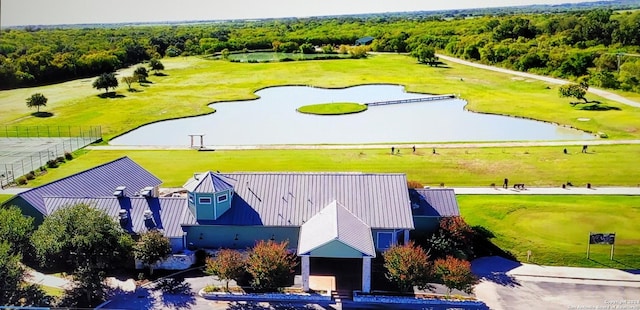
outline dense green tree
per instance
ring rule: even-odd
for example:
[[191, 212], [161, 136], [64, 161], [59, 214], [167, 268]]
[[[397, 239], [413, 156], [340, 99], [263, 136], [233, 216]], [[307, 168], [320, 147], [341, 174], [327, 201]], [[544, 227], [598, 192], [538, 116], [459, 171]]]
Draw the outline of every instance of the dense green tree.
[[[576, 98], [576, 99], [585, 101], [583, 103], [589, 103], [585, 96], [589, 87], [586, 77], [582, 77], [579, 79], [579, 83], [566, 84], [559, 87], [559, 96], [562, 97]], [[575, 105], [580, 102], [572, 102], [571, 105]]]
[[115, 89], [118, 85], [118, 81], [115, 76], [114, 73], [103, 73], [96, 79], [92, 85], [94, 88], [99, 89], [105, 89], [105, 93], [108, 93], [109, 88], [113, 88]]
[[394, 245], [383, 253], [384, 261], [384, 266], [386, 270], [385, 276], [391, 281], [397, 284], [401, 292], [409, 292], [414, 286], [418, 286], [421, 290], [425, 288], [432, 277], [432, 268], [428, 255], [424, 249], [411, 242], [405, 245]]
[[76, 268], [80, 266], [86, 266], [90, 268], [106, 269], [114, 267], [127, 260], [130, 255], [133, 242], [130, 236], [122, 230], [118, 223], [102, 211], [85, 204], [78, 204], [57, 210], [47, 217], [33, 234], [31, 239], [38, 259], [42, 266], [58, 266]]
[[295, 259], [295, 255], [291, 253], [287, 250], [287, 242], [277, 243], [271, 240], [267, 241], [260, 240], [249, 252], [247, 262], [247, 272], [252, 276], [251, 285], [254, 288], [261, 291], [274, 291], [283, 286], [287, 285], [296, 265]]
[[21, 296], [21, 287], [24, 276], [24, 271], [20, 263], [21, 257], [19, 254], [12, 254], [12, 249], [8, 242], [2, 241], [0, 243], [0, 305], [17, 305]]
[[154, 230], [149, 232], [142, 234], [139, 240], [134, 247], [134, 254], [136, 259], [140, 261], [149, 268], [151, 274], [153, 274], [153, 266], [158, 262], [168, 257], [171, 253], [171, 248], [169, 239], [162, 235], [162, 233], [156, 230]]
[[222, 249], [216, 254], [215, 258], [207, 258], [205, 269], [205, 273], [213, 275], [226, 282], [226, 290], [229, 291], [229, 280], [239, 280], [246, 272], [246, 260], [243, 254], [236, 250], [226, 249]]
[[15, 206], [11, 206], [7, 208], [0, 208], [0, 240], [6, 242], [11, 246], [10, 253], [14, 254], [21, 253], [25, 255], [30, 245], [30, 237], [34, 229], [32, 217], [23, 216], [19, 208]]
[[437, 66], [438, 62], [438, 58], [435, 54], [435, 49], [424, 45], [420, 45], [422, 46], [419, 46], [411, 52], [411, 55], [417, 59], [419, 63], [422, 63], [427, 64], [431, 66]]
[[39, 93], [35, 93], [30, 96], [30, 97], [26, 99], [26, 103], [27, 107], [31, 108], [35, 107], [37, 108], [37, 112], [39, 112], [40, 107], [45, 106], [48, 100], [43, 94]]
[[154, 71], [157, 75], [160, 72], [158, 71], [164, 70], [164, 65], [158, 59], [154, 58], [152, 58], [149, 62], [150, 69]]
[[93, 308], [104, 302], [106, 298], [108, 288], [105, 283], [105, 272], [89, 266], [79, 266], [73, 273], [73, 287], [65, 291], [61, 301], [61, 306], [77, 308]]
[[141, 66], [138, 66], [134, 71], [134, 75], [139, 83], [146, 82], [149, 75], [149, 74], [146, 68]]

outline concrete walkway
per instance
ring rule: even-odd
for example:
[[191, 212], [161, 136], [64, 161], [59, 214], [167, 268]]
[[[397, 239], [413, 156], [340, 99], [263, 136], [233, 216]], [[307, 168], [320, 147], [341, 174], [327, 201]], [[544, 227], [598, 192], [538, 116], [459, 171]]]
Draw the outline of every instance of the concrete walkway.
[[[495, 147], [517, 147], [540, 146], [577, 146], [588, 145], [592, 146], [599, 145], [619, 145], [640, 144], [640, 140], [616, 140], [598, 139], [600, 140], [556, 141], [532, 141], [510, 142], [480, 142], [458, 143], [398, 143], [376, 144], [342, 144], [298, 145], [294, 144], [290, 145], [217, 145], [205, 146], [205, 149], [210, 151], [221, 150], [245, 150], [268, 149], [276, 150], [297, 149], [305, 150], [326, 149], [389, 149], [392, 147], [399, 149], [406, 148], [408, 153], [414, 145], [418, 149], [425, 150], [455, 148], [472, 148]], [[89, 146], [85, 149], [92, 150], [192, 150], [187, 146], [168, 146], [146, 145], [102, 145], [98, 146]]]
[[38, 284], [47, 286], [52, 287], [64, 289], [70, 288], [72, 286], [72, 282], [70, 280], [56, 276], [44, 274], [31, 269], [29, 269], [25, 278], [26, 281], [30, 283]]
[[[561, 85], [570, 83], [570, 81], [554, 78], [517, 71], [486, 65], [475, 63], [452, 57], [444, 55], [438, 54], [436, 55], [441, 59], [457, 63], [482, 69], [504, 73], [532, 79], [544, 81], [549, 83]], [[604, 98], [634, 107], [640, 107], [640, 103], [629, 99], [608, 91], [591, 87], [588, 90], [589, 93], [595, 94]]]

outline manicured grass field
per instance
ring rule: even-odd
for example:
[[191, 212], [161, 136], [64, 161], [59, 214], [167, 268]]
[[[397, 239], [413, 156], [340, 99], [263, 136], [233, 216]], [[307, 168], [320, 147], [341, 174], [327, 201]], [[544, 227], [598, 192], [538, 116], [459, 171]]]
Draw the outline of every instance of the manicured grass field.
[[[593, 132], [605, 132], [612, 138], [640, 138], [640, 109], [617, 104], [596, 96], [589, 95], [590, 100], [599, 100], [610, 106], [619, 107], [622, 111], [584, 111], [569, 105], [569, 99], [558, 97], [556, 85], [513, 77], [509, 75], [456, 64], [436, 68], [417, 64], [413, 57], [394, 54], [382, 54], [363, 59], [282, 62], [250, 64], [211, 60], [194, 57], [163, 58], [166, 76], [150, 76], [152, 83], [145, 86], [134, 84], [135, 92], [128, 92], [125, 84], [116, 89], [121, 98], [98, 98], [102, 91], [93, 89], [91, 85], [94, 79], [89, 78], [53, 85], [5, 91], [0, 91], [0, 124], [23, 125], [101, 125], [104, 138], [108, 140], [114, 136], [153, 121], [210, 113], [215, 111], [206, 105], [213, 102], [256, 98], [254, 91], [270, 86], [281, 85], [311, 85], [321, 87], [343, 87], [360, 84], [386, 83], [406, 85], [408, 91], [421, 93], [456, 94], [469, 101], [468, 110], [507, 114], [544, 120], [568, 125]], [[35, 92], [42, 92], [49, 100], [43, 111], [54, 113], [52, 117], [38, 118], [31, 116], [32, 111], [25, 107], [25, 99]], [[589, 121], [578, 121], [581, 117]]]
[[253, 61], [263, 62], [266, 61], [279, 61], [283, 59], [299, 60], [304, 59], [306, 60], [320, 58], [329, 56], [333, 57], [348, 58], [352, 56], [345, 54], [311, 54], [289, 53], [262, 52], [255, 52], [253, 53], [246, 53], [230, 54], [229, 57], [230, 60], [236, 60], [244, 62]]
[[[607, 267], [623, 269], [640, 269], [640, 224], [640, 196], [523, 196], [459, 195], [458, 200], [463, 218], [472, 226], [479, 225], [491, 231], [495, 236], [493, 242], [502, 249], [512, 253], [521, 261], [526, 262], [527, 251], [532, 250], [532, 262], [537, 264], [591, 267]], [[590, 259], [586, 259], [587, 242], [590, 232], [616, 232], [614, 260], [610, 260], [610, 245], [592, 245]]]
[[338, 115], [355, 113], [362, 112], [367, 110], [367, 105], [360, 104], [356, 103], [342, 102], [332, 103], [318, 104], [303, 106], [297, 109], [298, 112], [309, 114], [326, 115]]
[[12, 195], [8, 195], [0, 194], [0, 204], [1, 204], [5, 201], [9, 200], [9, 199], [14, 196]]
[[28, 186], [43, 184], [123, 156], [128, 156], [161, 179], [165, 186], [181, 186], [195, 172], [209, 170], [226, 172], [239, 171], [347, 171], [407, 173], [408, 179], [419, 181], [425, 185], [439, 186], [441, 182], [448, 186], [488, 186], [492, 183], [500, 184], [506, 176], [512, 183], [524, 183], [528, 186], [558, 186], [570, 180], [576, 187], [591, 183], [594, 187], [608, 185], [638, 186], [640, 167], [637, 163], [637, 156], [640, 152], [640, 145], [607, 145], [590, 147], [588, 154], [580, 153], [581, 146], [568, 146], [569, 154], [562, 154], [563, 147], [459, 148], [439, 148], [436, 155], [432, 154], [432, 149], [417, 149], [416, 153], [412, 153], [411, 145], [404, 145], [399, 155], [390, 155], [390, 149], [312, 150], [255, 150], [200, 152], [188, 150], [180, 151], [171, 150], [163, 151], [101, 151], [93, 150], [55, 169], [49, 169], [47, 174], [29, 182]]

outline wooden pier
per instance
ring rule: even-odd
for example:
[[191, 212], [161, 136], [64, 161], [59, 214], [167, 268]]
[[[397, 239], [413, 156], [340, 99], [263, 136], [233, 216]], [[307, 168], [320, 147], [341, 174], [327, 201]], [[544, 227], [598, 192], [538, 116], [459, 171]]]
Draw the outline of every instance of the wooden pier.
[[375, 106], [395, 104], [411, 103], [418, 102], [422, 102], [440, 100], [445, 100], [454, 99], [456, 95], [448, 94], [450, 95], [445, 95], [425, 97], [408, 99], [393, 100], [385, 101], [373, 102], [369, 103], [365, 103], [365, 105], [370, 106]]

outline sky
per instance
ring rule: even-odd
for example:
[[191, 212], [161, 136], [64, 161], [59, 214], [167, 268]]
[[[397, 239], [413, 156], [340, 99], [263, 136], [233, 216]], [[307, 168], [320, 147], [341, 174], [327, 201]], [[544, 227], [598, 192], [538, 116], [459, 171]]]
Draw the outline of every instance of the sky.
[[0, 26], [7, 26], [78, 24], [148, 22], [206, 20], [250, 19], [288, 17], [301, 17], [331, 15], [411, 11], [426, 11], [469, 8], [511, 6], [535, 4], [555, 4], [585, 2], [594, 0], [452, 0], [448, 1], [436, 0], [272, 0], [232, 0], [228, 1], [212, 0], [0, 0]]

